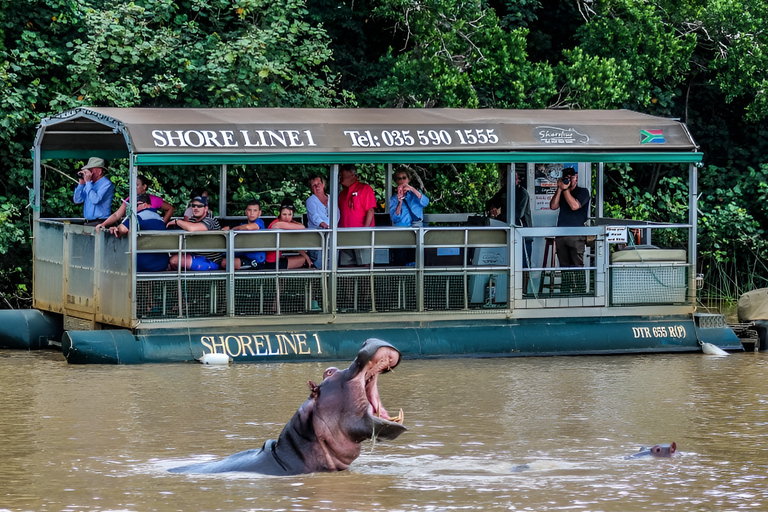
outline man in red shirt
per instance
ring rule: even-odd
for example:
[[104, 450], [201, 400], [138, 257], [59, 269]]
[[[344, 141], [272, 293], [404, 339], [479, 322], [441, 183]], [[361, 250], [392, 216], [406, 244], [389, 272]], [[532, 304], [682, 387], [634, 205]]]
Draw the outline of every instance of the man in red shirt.
[[[356, 168], [354, 164], [343, 164], [340, 169], [340, 182], [343, 188], [339, 196], [339, 227], [345, 228], [360, 227], [374, 227], [374, 211], [377, 204], [373, 189], [368, 185], [358, 181]], [[339, 266], [370, 265], [370, 249], [357, 249], [353, 250], [339, 250]]]

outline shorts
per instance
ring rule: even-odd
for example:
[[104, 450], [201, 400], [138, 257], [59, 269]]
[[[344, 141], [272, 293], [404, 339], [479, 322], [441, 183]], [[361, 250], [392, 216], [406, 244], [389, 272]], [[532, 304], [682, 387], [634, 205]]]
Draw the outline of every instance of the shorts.
[[218, 263], [211, 261], [203, 256], [197, 255], [190, 255], [191, 259], [191, 263], [189, 269], [193, 271], [202, 271], [219, 270], [219, 266]]
[[338, 266], [366, 266], [370, 265], [371, 249], [345, 249], [343, 250], [339, 250], [338, 261]]
[[[259, 269], [264, 270], [275, 270], [276, 266], [276, 262], [266, 262], [259, 265]], [[288, 269], [288, 259], [281, 257], [278, 261], [278, 269], [283, 270]]]

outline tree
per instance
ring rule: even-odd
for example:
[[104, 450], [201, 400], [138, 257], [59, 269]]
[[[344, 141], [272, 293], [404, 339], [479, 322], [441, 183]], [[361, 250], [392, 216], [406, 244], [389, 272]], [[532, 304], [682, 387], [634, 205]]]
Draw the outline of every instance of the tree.
[[[20, 265], [25, 280], [29, 280], [30, 242], [16, 243], [18, 227], [30, 234], [21, 215], [30, 213], [27, 187], [32, 183], [29, 149], [37, 122], [43, 117], [82, 105], [103, 106], [262, 106], [323, 107], [343, 105], [352, 98], [338, 87], [338, 77], [330, 71], [329, 39], [322, 28], [306, 22], [308, 13], [303, 0], [239, 0], [233, 4], [227, 0], [139, 0], [128, 3], [116, 0], [94, 3], [84, 0], [31, 0], [27, 2], [3, 2], [0, 21], [5, 20], [0, 45], [0, 80], [4, 86], [0, 102], [0, 161], [5, 179], [0, 195], [7, 198], [9, 216], [0, 233], [1, 279]], [[52, 162], [46, 181], [46, 205], [61, 215], [74, 215], [76, 211], [71, 201], [71, 185], [51, 168], [72, 169], [73, 162]], [[180, 181], [170, 172], [170, 194], [186, 200], [192, 176]], [[118, 190], [126, 194], [124, 173]], [[17, 296], [3, 288], [0, 293]], [[6, 226], [14, 235], [5, 236]], [[121, 163], [112, 170], [120, 173]]]

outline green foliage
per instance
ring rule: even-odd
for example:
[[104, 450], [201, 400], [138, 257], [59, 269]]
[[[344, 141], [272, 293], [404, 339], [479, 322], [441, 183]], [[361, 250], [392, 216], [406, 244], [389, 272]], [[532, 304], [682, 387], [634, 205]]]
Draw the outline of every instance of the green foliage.
[[526, 60], [526, 30], [522, 28], [509, 32], [503, 31], [494, 12], [478, 1], [464, 2], [453, 0], [420, 0], [416, 2], [387, 1], [374, 11], [378, 16], [396, 22], [408, 35], [408, 46], [403, 50], [390, 48], [382, 61], [389, 71], [370, 92], [371, 97], [381, 106], [412, 107], [487, 107], [504, 108], [543, 107], [555, 90], [551, 67], [545, 63], [535, 64]]
[[328, 72], [327, 63], [331, 58], [327, 37], [322, 29], [302, 20], [308, 13], [302, 0], [285, 0], [281, 2], [242, 0], [232, 6], [230, 2], [204, 1], [180, 4], [191, 9], [180, 9], [177, 2], [165, 0], [157, 2], [135, 3], [108, 1], [103, 9], [87, 11], [84, 19], [87, 37], [75, 39], [67, 45], [72, 48], [72, 64], [68, 66], [70, 87], [78, 92], [78, 98], [88, 104], [114, 104], [131, 107], [151, 100], [158, 105], [180, 102], [187, 105], [239, 107], [248, 106], [333, 106], [337, 101], [333, 85], [336, 78]]
[[24, 241], [24, 232], [17, 224], [13, 222], [13, 218], [18, 216], [19, 212], [18, 208], [13, 204], [9, 203], [7, 198], [0, 196], [0, 255], [6, 254], [11, 246]]
[[26, 283], [25, 275], [29, 270], [29, 258], [24, 259], [22, 249], [27, 252], [31, 250], [26, 234], [28, 227], [21, 219], [20, 212], [23, 206], [10, 202], [9, 198], [0, 196], [0, 260], [2, 264], [0, 268], [0, 308], [17, 307], [29, 304], [29, 294]]
[[759, 169], [748, 168], [742, 173], [726, 173], [726, 169], [710, 166], [704, 170], [701, 180], [707, 191], [700, 199], [699, 241], [700, 245], [699, 253], [706, 264], [721, 263], [733, 263], [748, 269], [754, 257], [764, 259], [764, 255], [768, 252], [768, 243], [765, 239], [766, 212], [765, 207], [768, 196], [768, 164], [762, 164]]
[[434, 169], [428, 178], [435, 191], [430, 197], [429, 211], [444, 213], [467, 212], [481, 213], [485, 211], [485, 202], [498, 190], [499, 174], [497, 166], [492, 164], [465, 164], [444, 166]]
[[566, 102], [570, 108], [589, 108], [604, 109], [619, 106], [629, 99], [628, 85], [631, 75], [629, 65], [624, 62], [618, 62], [613, 58], [605, 58], [587, 55], [581, 48], [564, 51], [565, 62], [560, 63], [555, 70], [564, 84], [561, 92], [562, 96], [561, 102]]
[[605, 95], [604, 105], [599, 108], [623, 106], [634, 109], [651, 109], [659, 115], [668, 115], [679, 92], [677, 86], [686, 80], [696, 42], [696, 35], [679, 30], [669, 18], [668, 11], [653, 2], [636, 2], [632, 0], [619, 0], [599, 3], [596, 12], [578, 32], [580, 42], [578, 60], [584, 60], [586, 55], [603, 58], [602, 67], [593, 62], [592, 67], [598, 69], [586, 73], [587, 82], [594, 88], [604, 85], [609, 89]]

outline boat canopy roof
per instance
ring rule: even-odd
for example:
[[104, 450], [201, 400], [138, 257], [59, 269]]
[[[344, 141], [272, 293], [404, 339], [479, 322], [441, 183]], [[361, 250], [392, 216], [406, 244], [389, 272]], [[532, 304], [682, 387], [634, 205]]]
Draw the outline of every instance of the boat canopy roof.
[[314, 109], [288, 108], [117, 108], [81, 107], [41, 120], [33, 149], [41, 159], [64, 158], [85, 158], [96, 155], [105, 158], [132, 158], [135, 165], [183, 165], [257, 163], [385, 163], [602, 161], [699, 162], [701, 155], [685, 124], [679, 121], [625, 110], [571, 110], [429, 109]]

